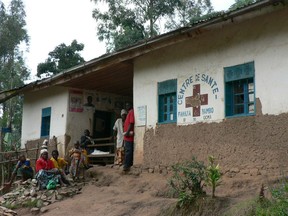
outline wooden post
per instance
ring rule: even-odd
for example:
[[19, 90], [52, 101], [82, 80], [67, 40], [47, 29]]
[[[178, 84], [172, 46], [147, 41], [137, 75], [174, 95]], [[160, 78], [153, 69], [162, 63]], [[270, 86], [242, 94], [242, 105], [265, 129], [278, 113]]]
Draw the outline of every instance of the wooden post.
[[19, 155], [16, 147], [15, 152], [16, 159], [18, 159]]
[[27, 142], [25, 145], [25, 150], [26, 158], [28, 158], [28, 151]]
[[2, 128], [0, 128], [0, 152], [3, 152], [2, 145]]
[[7, 179], [10, 179], [11, 175], [11, 160], [12, 162], [11, 158], [11, 154], [8, 155], [9, 158], [8, 159], [7, 172]]
[[[2, 151], [3, 153], [2, 149], [3, 151], [2, 146], [2, 127], [0, 127], [0, 149], [1, 155], [0, 153], [1, 157], [1, 163], [3, 159], [3, 156]], [[1, 164], [1, 177], [2, 175], [1, 181], [2, 187], [4, 184], [4, 173], [5, 175], [4, 170], [4, 164]]]
[[5, 163], [1, 164], [1, 169], [2, 177], [1, 181], [3, 187], [5, 179], [4, 176], [5, 175], [4, 168], [4, 164]]
[[37, 146], [35, 160], [35, 165], [36, 167], [36, 162], [38, 158], [39, 148], [40, 145], [38, 141]]

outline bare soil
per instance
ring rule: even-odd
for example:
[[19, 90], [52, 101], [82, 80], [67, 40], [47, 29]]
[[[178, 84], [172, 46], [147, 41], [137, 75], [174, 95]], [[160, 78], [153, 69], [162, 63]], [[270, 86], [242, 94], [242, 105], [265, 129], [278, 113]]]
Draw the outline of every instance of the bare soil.
[[[73, 197], [52, 204], [47, 206], [48, 212], [41, 214], [47, 216], [79, 215], [92, 216], [98, 215], [113, 216], [130, 216], [139, 215], [143, 216], [170, 215], [189, 215], [182, 212], [177, 211], [176, 205], [177, 199], [169, 197], [169, 187], [167, 183], [170, 176], [157, 173], [139, 173], [136, 169], [132, 169], [129, 174], [123, 174], [121, 169], [108, 166], [102, 167], [100, 166], [89, 169], [86, 174], [89, 178], [86, 178], [86, 183], [82, 190], [82, 193]], [[201, 213], [189, 214], [190, 215], [222, 215], [226, 212], [232, 209], [240, 203], [257, 197], [263, 181], [262, 177], [249, 176], [238, 178], [233, 178], [223, 175], [222, 184], [216, 189], [216, 198], [212, 199], [206, 198], [202, 203], [198, 203]], [[32, 215], [29, 209], [17, 209], [18, 215], [25, 216]], [[266, 179], [266, 183], [269, 184], [274, 181]], [[209, 188], [206, 188], [207, 194], [209, 196]]]

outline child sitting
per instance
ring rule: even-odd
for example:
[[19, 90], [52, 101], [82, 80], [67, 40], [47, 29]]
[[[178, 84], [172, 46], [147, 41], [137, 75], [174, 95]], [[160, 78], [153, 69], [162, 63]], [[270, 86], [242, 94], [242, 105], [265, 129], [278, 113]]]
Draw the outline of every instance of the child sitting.
[[69, 151], [69, 155], [71, 159], [71, 163], [69, 171], [70, 172], [70, 176], [74, 179], [72, 180], [79, 179], [79, 174], [81, 170], [83, 173], [83, 178], [85, 178], [84, 173], [85, 168], [89, 165], [86, 163], [87, 159], [87, 153], [85, 156], [85, 152], [80, 148], [80, 144], [78, 140], [77, 142], [74, 143], [74, 148], [73, 148]]
[[13, 172], [10, 180], [9, 183], [6, 183], [5, 186], [7, 186], [11, 187], [12, 184], [15, 177], [16, 177], [17, 173], [22, 177], [22, 181], [25, 181], [30, 178], [33, 178], [33, 170], [30, 164], [30, 160], [28, 159], [26, 159], [25, 155], [20, 155], [16, 166]]

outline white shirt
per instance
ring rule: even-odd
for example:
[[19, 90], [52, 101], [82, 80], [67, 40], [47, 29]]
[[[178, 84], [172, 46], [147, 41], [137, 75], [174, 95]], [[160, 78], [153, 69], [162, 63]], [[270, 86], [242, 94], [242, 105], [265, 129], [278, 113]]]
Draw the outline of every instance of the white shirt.
[[117, 148], [119, 148], [123, 146], [123, 141], [124, 137], [123, 132], [123, 123], [122, 118], [118, 118], [115, 123], [113, 129], [113, 130], [117, 131]]

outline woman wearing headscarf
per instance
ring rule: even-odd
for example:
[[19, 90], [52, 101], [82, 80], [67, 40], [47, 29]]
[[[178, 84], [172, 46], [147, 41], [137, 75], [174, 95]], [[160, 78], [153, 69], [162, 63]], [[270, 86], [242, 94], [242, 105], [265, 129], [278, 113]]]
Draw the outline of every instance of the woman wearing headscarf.
[[54, 167], [54, 165], [52, 161], [48, 159], [48, 153], [47, 149], [42, 149], [40, 152], [40, 156], [38, 160], [36, 162], [36, 173], [35, 177], [38, 183], [40, 189], [46, 189], [44, 188], [50, 189], [46, 187], [53, 183], [53, 185], [59, 184], [62, 185], [61, 177], [60, 173], [58, 169]]

